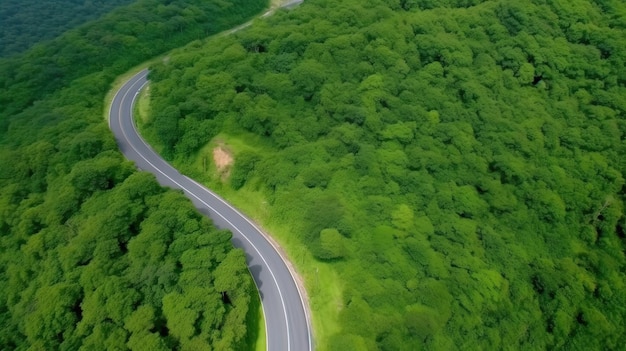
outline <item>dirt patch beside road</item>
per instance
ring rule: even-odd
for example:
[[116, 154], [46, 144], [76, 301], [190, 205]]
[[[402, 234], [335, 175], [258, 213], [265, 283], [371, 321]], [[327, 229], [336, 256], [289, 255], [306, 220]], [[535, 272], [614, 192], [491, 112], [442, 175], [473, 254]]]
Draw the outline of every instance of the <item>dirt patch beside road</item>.
[[231, 167], [234, 161], [233, 157], [230, 151], [226, 149], [223, 145], [219, 145], [213, 149], [213, 161], [216, 166], [218, 174], [220, 174], [223, 178], [227, 178], [229, 176]]

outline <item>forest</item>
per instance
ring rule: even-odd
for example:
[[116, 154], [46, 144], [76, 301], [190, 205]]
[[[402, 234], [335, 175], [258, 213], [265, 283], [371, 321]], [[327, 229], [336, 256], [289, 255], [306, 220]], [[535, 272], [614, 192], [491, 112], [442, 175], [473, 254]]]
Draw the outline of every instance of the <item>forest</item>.
[[22, 52], [37, 43], [46, 40], [51, 40], [65, 31], [87, 22], [109, 12], [116, 7], [129, 4], [131, 0], [98, 0], [94, 1], [74, 0], [3, 0], [0, 4], [0, 23], [2, 23], [2, 31], [0, 31], [0, 57], [5, 57]]
[[[70, 30], [51, 40], [39, 42], [24, 52], [0, 60], [0, 227], [0, 350], [173, 350], [249, 349], [254, 347], [259, 322], [257, 312], [259, 296], [246, 265], [244, 253], [232, 246], [230, 233], [215, 228], [209, 219], [198, 213], [181, 192], [161, 188], [152, 175], [140, 172], [122, 156], [103, 116], [105, 97], [115, 78], [148, 59], [186, 43], [237, 25], [260, 13], [268, 4], [260, 1], [139, 0]], [[22, 30], [3, 20], [3, 31]]]
[[[319, 350], [469, 350], [486, 349], [535, 350], [540, 349], [595, 350], [617, 349], [626, 345], [626, 221], [624, 213], [626, 162], [626, 4], [618, 0], [344, 0], [308, 0], [294, 10], [280, 12], [230, 36], [192, 44], [174, 52], [169, 61], [155, 64], [150, 75], [150, 118], [141, 128], [152, 144], [180, 168], [242, 206], [259, 197], [268, 209], [255, 217], [285, 244], [291, 256], [301, 247], [315, 259], [295, 261], [305, 277], [312, 304]], [[231, 148], [235, 161], [230, 172], [217, 174], [206, 163], [213, 144]], [[322, 305], [317, 295], [331, 285], [315, 289], [317, 280], [331, 281], [318, 267], [329, 267], [341, 295], [337, 303]]]

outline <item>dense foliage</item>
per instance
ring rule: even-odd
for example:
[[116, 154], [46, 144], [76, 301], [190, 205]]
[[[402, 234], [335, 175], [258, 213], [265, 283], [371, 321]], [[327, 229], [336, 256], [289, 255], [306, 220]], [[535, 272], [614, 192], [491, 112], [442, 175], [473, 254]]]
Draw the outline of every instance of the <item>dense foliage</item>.
[[94, 19], [110, 11], [116, 7], [128, 4], [132, 0], [98, 0], [94, 1], [74, 0], [3, 0], [0, 4], [0, 23], [2, 23], [2, 31], [0, 31], [0, 58], [22, 52], [40, 41], [52, 39], [67, 30]]
[[[243, 252], [232, 248], [229, 233], [215, 229], [207, 218], [200, 215], [181, 193], [162, 189], [151, 175], [136, 172], [132, 164], [124, 160], [102, 116], [105, 95], [115, 77], [147, 57], [207, 32], [213, 32], [233, 26], [262, 8], [262, 3], [252, 4], [247, 1], [141, 1], [13, 58], [0, 62], [2, 107], [0, 138], [0, 298], [0, 350], [185, 349], [243, 349], [250, 341], [247, 325], [255, 326], [256, 313], [248, 307], [257, 294], [246, 266]], [[177, 25], [168, 24], [174, 16]], [[113, 46], [101, 45], [110, 40]]]
[[107, 80], [131, 67], [166, 51], [216, 32], [229, 28], [248, 19], [251, 15], [260, 11], [267, 5], [265, 1], [232, 0], [228, 1], [184, 1], [142, 0], [114, 11], [100, 20], [81, 26], [65, 33], [57, 39], [39, 45], [23, 54], [0, 60], [0, 133], [5, 128], [9, 116], [15, 115], [47, 94], [61, 88], [65, 83], [101, 69]]
[[626, 345], [626, 220], [624, 216], [626, 161], [626, 68], [626, 5], [620, 1], [554, 0], [438, 0], [357, 1], [308, 0], [296, 10], [283, 12], [233, 36], [186, 48], [152, 70], [152, 120], [147, 126], [169, 156], [182, 165], [194, 160], [200, 149], [220, 131], [248, 141], [253, 148], [236, 155], [231, 185], [238, 190], [262, 192], [271, 206], [271, 218], [285, 224], [319, 260], [332, 263], [343, 285], [343, 302], [336, 311], [341, 331], [319, 344], [321, 348], [342, 350], [489, 349], [614, 349]]

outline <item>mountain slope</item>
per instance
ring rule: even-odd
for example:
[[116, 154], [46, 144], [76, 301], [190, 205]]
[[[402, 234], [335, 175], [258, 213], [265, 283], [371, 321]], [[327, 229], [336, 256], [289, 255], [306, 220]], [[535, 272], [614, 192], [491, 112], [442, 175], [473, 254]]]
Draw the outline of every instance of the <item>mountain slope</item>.
[[[283, 229], [277, 233], [297, 253], [303, 245], [316, 260], [301, 259], [314, 308], [326, 314], [315, 323], [324, 336], [321, 349], [385, 349], [571, 348], [608, 349], [625, 344], [623, 330], [626, 316], [624, 206], [626, 78], [625, 5], [617, 1], [455, 1], [337, 1], [311, 0], [294, 10], [282, 12], [233, 36], [186, 48], [172, 55], [170, 61], [155, 66], [151, 78], [151, 119], [145, 124], [145, 134], [181, 167], [241, 202], [260, 197], [267, 208], [258, 218], [266, 225]], [[338, 277], [341, 300], [330, 305], [318, 297], [320, 275], [316, 267], [331, 267]], [[234, 163], [229, 173], [210, 174], [211, 144], [233, 149]]]
[[124, 160], [102, 116], [105, 96], [116, 76], [149, 58], [181, 44], [236, 25], [260, 11], [266, 5], [262, 2], [220, 1], [148, 1], [140, 1], [9, 59], [0, 60], [0, 123], [0, 325], [0, 349], [14, 350], [97, 349], [244, 349], [254, 347], [257, 319], [258, 296], [247, 268], [243, 251], [233, 249], [230, 233], [218, 230], [179, 193], [161, 188], [152, 176], [137, 172], [132, 164]]

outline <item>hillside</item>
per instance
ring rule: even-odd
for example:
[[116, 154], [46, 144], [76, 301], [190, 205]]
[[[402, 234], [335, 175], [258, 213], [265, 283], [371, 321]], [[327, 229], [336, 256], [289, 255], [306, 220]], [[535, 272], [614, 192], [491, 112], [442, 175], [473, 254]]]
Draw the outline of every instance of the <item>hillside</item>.
[[2, 31], [0, 31], [0, 57], [7, 57], [24, 51], [39, 42], [52, 39], [69, 29], [79, 26], [111, 11], [117, 7], [129, 4], [132, 0], [98, 0], [94, 1], [74, 0], [5, 0], [0, 3], [0, 23], [2, 23]]
[[[450, 0], [354, 1], [308, 0], [295, 10], [283, 11], [231, 36], [194, 44], [172, 54], [169, 61], [153, 66], [150, 91], [150, 115], [143, 132], [177, 165], [244, 207], [256, 208], [255, 217], [284, 243], [304, 276], [312, 301], [318, 344], [321, 350], [512, 349], [615, 349], [625, 344], [626, 292], [626, 220], [624, 213], [626, 162], [626, 121], [626, 5], [619, 1], [551, 0], [546, 1]], [[210, 153], [216, 144], [232, 153], [235, 162], [229, 172], [214, 173]], [[325, 299], [331, 289], [339, 292], [337, 301]]]
[[138, 172], [132, 164], [123, 158], [103, 116], [105, 97], [115, 78], [136, 65], [183, 44], [240, 24], [262, 10], [267, 4], [261, 1], [140, 0], [22, 53], [0, 61], [0, 239], [0, 350], [95, 350], [248, 349], [254, 347], [258, 330], [258, 294], [246, 265], [244, 252], [233, 248], [230, 233], [218, 230], [179, 192], [161, 188], [153, 176]]

